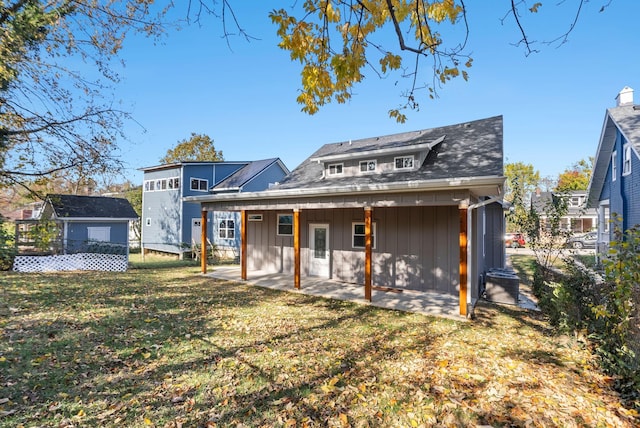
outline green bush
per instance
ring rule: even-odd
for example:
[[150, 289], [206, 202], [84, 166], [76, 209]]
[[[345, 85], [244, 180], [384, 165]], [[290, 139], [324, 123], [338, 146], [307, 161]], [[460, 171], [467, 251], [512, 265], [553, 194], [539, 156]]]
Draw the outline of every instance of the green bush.
[[12, 269], [14, 260], [16, 255], [16, 250], [14, 241], [14, 237], [7, 229], [5, 222], [0, 219], [0, 270], [5, 271]]
[[640, 251], [640, 226], [635, 226], [624, 233], [616, 231], [614, 240], [610, 242], [610, 252], [602, 261], [603, 271], [602, 278], [573, 259], [567, 259], [563, 275], [558, 275], [538, 263], [534, 273], [533, 290], [538, 299], [541, 309], [549, 316], [550, 322], [564, 332], [579, 331], [587, 331], [597, 353], [601, 358], [603, 368], [617, 379], [618, 389], [633, 406], [640, 410], [640, 259], [637, 255]]
[[602, 357], [605, 368], [620, 377], [620, 385], [624, 393], [636, 401], [640, 405], [640, 303], [640, 242], [640, 226], [636, 225], [625, 232], [615, 231], [615, 240], [610, 243], [609, 253], [602, 261], [604, 272], [604, 280], [598, 292], [598, 302], [591, 307], [596, 320], [593, 324], [594, 336], [598, 344], [598, 352]]

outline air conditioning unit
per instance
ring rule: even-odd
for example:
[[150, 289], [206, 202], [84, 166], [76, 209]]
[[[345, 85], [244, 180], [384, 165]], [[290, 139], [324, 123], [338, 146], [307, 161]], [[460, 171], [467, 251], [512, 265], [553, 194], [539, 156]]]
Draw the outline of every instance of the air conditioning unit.
[[518, 304], [519, 291], [519, 278], [514, 271], [506, 269], [490, 269], [485, 276], [485, 298], [490, 301], [500, 303], [516, 305]]

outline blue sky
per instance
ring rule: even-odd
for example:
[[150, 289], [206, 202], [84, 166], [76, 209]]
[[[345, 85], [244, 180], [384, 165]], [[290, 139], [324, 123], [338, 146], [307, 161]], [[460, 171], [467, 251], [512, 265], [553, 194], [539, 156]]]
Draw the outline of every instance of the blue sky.
[[[469, 81], [457, 80], [443, 85], [436, 100], [421, 99], [419, 112], [409, 112], [406, 124], [398, 124], [388, 117], [388, 110], [402, 102], [400, 95], [404, 83], [394, 84], [396, 79], [381, 80], [371, 73], [355, 89], [353, 99], [347, 104], [330, 104], [313, 117], [301, 112], [295, 100], [299, 87], [299, 64], [290, 62], [288, 54], [277, 47], [275, 28], [268, 19], [268, 11], [290, 4], [285, 2], [234, 2], [234, 10], [243, 28], [258, 40], [248, 42], [238, 37], [230, 39], [230, 46], [221, 38], [222, 28], [220, 21], [209, 19], [201, 26], [191, 25], [178, 32], [170, 32], [159, 44], [144, 38], [129, 39], [122, 56], [126, 64], [116, 96], [137, 121], [125, 128], [131, 142], [121, 143], [121, 155], [127, 166], [126, 177], [137, 183], [142, 181], [141, 167], [157, 165], [168, 149], [195, 132], [209, 135], [226, 160], [251, 160], [278, 157], [292, 170], [323, 144], [441, 126], [499, 115], [504, 115], [504, 161], [531, 163], [543, 177], [554, 177], [578, 161], [595, 155], [606, 108], [614, 107], [616, 94], [626, 85], [640, 91], [640, 55], [635, 27], [640, 13], [640, 2], [613, 1], [601, 14], [598, 10], [610, 0], [592, 0], [583, 7], [577, 27], [562, 46], [538, 45], [540, 52], [525, 57], [523, 48], [513, 46], [520, 39], [517, 28], [511, 19], [501, 22], [509, 5], [487, 7], [485, 2], [467, 2], [470, 33], [468, 49], [474, 59]], [[547, 0], [538, 15], [526, 18], [528, 36], [534, 40], [549, 40], [564, 32], [572, 22], [574, 1], [565, 1], [559, 6]]]

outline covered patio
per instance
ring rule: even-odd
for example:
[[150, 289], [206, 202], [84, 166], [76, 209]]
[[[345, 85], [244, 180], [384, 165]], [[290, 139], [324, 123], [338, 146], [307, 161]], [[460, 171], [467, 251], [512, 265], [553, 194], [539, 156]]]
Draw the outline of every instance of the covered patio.
[[306, 277], [299, 288], [292, 288], [293, 275], [285, 273], [268, 273], [261, 271], [252, 271], [248, 273], [246, 281], [241, 279], [241, 267], [236, 265], [229, 266], [216, 266], [214, 270], [206, 274], [207, 277], [244, 283], [256, 286], [278, 290], [297, 293], [370, 305], [382, 308], [442, 317], [462, 321], [469, 320], [468, 316], [460, 314], [458, 297], [436, 292], [422, 292], [410, 290], [400, 290], [382, 287], [372, 287], [371, 300], [367, 300], [364, 295], [364, 286], [323, 278]]

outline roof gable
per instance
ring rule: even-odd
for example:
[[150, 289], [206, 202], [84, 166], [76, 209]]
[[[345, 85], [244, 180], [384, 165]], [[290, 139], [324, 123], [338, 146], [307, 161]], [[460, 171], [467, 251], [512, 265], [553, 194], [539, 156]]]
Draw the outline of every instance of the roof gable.
[[616, 141], [617, 133], [620, 132], [633, 149], [636, 155], [640, 158], [640, 106], [632, 105], [618, 106], [620, 107], [611, 108], [606, 111], [605, 118], [597, 150], [588, 192], [587, 207], [596, 207], [606, 179], [606, 175], [610, 164]]
[[134, 219], [139, 217], [127, 199], [121, 198], [94, 196], [52, 194], [47, 197], [46, 204], [52, 209], [53, 213], [56, 218], [98, 218], [121, 219]]

